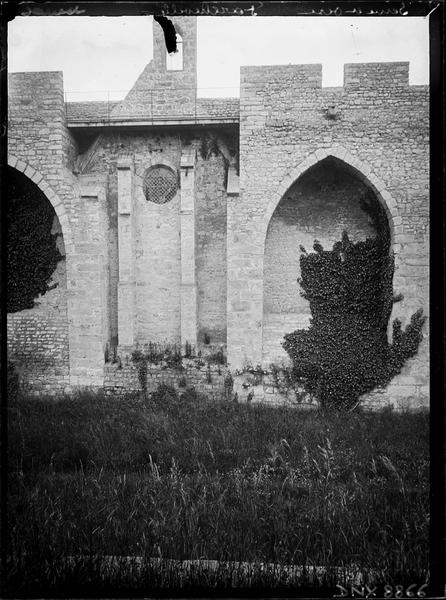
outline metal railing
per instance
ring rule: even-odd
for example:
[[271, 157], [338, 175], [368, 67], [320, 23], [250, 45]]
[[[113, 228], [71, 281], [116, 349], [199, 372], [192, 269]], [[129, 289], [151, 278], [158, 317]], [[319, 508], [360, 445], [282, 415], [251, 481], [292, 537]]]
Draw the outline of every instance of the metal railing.
[[[225, 119], [231, 121], [238, 118], [238, 97], [239, 87], [213, 87], [203, 88], [181, 87], [169, 88], [161, 85], [157, 88], [150, 88], [135, 90], [104, 90], [81, 92], [65, 91], [65, 106], [67, 123], [104, 123], [141, 121], [153, 123], [171, 121], [192, 121], [197, 122], [201, 120], [218, 121]], [[127, 102], [121, 103], [127, 98]]]

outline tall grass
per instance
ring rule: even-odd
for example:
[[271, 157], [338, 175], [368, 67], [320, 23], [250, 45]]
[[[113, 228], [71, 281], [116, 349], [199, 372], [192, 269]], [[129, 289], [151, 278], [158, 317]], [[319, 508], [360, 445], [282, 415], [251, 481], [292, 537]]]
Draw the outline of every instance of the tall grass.
[[[172, 574], [162, 578], [164, 559], [262, 563], [356, 568], [375, 580], [400, 583], [425, 580], [428, 567], [428, 415], [421, 413], [330, 414], [303, 412], [292, 408], [210, 402], [188, 390], [181, 398], [170, 388], [163, 388], [149, 398], [132, 397], [117, 399], [89, 394], [57, 400], [19, 398], [10, 408], [9, 546], [11, 587], [26, 594], [32, 581], [53, 590], [75, 577], [62, 557], [137, 556], [146, 560], [143, 580], [184, 589], [193, 581], [207, 588], [220, 584], [216, 574], [190, 575], [182, 579]], [[260, 570], [251, 582], [251, 587], [267, 584], [277, 588], [284, 583], [281, 577], [262, 579]], [[94, 583], [111, 581], [92, 569]], [[141, 585], [141, 570], [131, 578], [133, 587]], [[153, 558], [163, 559], [163, 568], [150, 566]], [[247, 576], [236, 581], [246, 584]]]

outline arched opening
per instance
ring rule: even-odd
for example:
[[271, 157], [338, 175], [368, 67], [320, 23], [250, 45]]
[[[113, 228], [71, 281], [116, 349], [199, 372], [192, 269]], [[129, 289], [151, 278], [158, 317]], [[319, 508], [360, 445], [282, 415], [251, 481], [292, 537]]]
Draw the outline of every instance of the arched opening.
[[341, 239], [343, 231], [347, 231], [349, 238], [355, 242], [375, 237], [377, 233], [375, 222], [364, 206], [379, 207], [380, 203], [375, 193], [355, 170], [342, 161], [331, 156], [322, 160], [310, 168], [297, 179], [285, 193], [274, 211], [268, 226], [265, 245], [264, 268], [263, 325], [263, 340], [262, 359], [264, 365], [286, 362], [288, 358], [282, 347], [284, 334], [308, 327], [311, 315], [309, 303], [302, 295], [299, 283], [301, 247], [312, 253], [315, 239], [327, 250], [331, 250], [334, 243]]
[[67, 285], [65, 247], [60, 221], [51, 203], [39, 187], [25, 175], [12, 167], [8, 167], [7, 187], [8, 207], [7, 308], [8, 316], [8, 357], [22, 373], [22, 383], [32, 385], [33, 390], [44, 389], [51, 384], [54, 391], [54, 381], [63, 381], [68, 378], [69, 368], [67, 303]]
[[183, 70], [183, 41], [181, 35], [178, 33], [176, 33], [176, 40], [177, 48], [176, 52], [168, 53], [166, 55], [166, 66], [167, 70], [172, 71], [179, 71]]

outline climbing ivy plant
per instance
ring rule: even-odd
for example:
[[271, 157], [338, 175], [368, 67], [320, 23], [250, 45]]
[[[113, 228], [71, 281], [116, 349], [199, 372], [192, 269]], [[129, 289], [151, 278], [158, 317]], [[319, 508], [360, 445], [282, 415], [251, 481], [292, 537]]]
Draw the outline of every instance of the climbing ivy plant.
[[8, 245], [7, 268], [7, 312], [15, 312], [34, 307], [34, 299], [48, 290], [48, 282], [58, 263], [61, 258], [61, 254], [57, 248], [55, 236], [51, 234], [52, 225], [55, 214], [54, 210], [49, 202], [36, 186], [19, 173], [9, 169], [7, 193], [8, 201]]
[[372, 198], [362, 200], [362, 208], [369, 214], [377, 232], [376, 237], [353, 243], [345, 230], [342, 239], [334, 244], [332, 250], [325, 250], [316, 239], [313, 248], [315, 252], [308, 253], [302, 246], [300, 259], [302, 296], [309, 301], [312, 316], [309, 329], [296, 331], [286, 335], [283, 346], [292, 360], [292, 377], [294, 382], [304, 386], [319, 402], [323, 408], [350, 409], [358, 404], [360, 396], [377, 388], [385, 387], [401, 370], [407, 360], [416, 354], [422, 338], [422, 330], [425, 320], [421, 310], [412, 315], [411, 321], [404, 331], [398, 318], [393, 323], [393, 344], [388, 344], [387, 329], [393, 303], [402, 297], [394, 297], [392, 283], [394, 268], [394, 260], [390, 248], [390, 238], [386, 216], [381, 206]]

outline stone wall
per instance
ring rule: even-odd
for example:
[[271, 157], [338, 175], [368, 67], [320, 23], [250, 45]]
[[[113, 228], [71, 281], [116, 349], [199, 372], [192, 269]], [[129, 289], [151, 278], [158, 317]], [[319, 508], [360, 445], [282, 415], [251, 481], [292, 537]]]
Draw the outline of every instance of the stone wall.
[[178, 343], [180, 339], [180, 289], [181, 279], [180, 186], [176, 197], [163, 205], [146, 200], [142, 184], [145, 171], [153, 165], [167, 165], [179, 174], [181, 155], [184, 148], [191, 148], [196, 157], [195, 214], [196, 277], [199, 291], [197, 308], [200, 333], [208, 332], [213, 343], [224, 343], [226, 323], [226, 222], [225, 161], [221, 155], [201, 156], [201, 139], [207, 139], [210, 133], [204, 129], [201, 137], [194, 137], [147, 132], [143, 134], [102, 134], [96, 144], [83, 177], [107, 173], [106, 205], [103, 217], [107, 224], [109, 283], [107, 295], [110, 309], [110, 343], [118, 334], [118, 306], [117, 289], [119, 277], [117, 204], [118, 200], [117, 165], [122, 158], [130, 160], [135, 177], [133, 188], [133, 237], [132, 258], [135, 268], [135, 330], [134, 343], [163, 342]]
[[198, 339], [201, 343], [208, 334], [211, 344], [226, 344], [226, 281], [227, 277], [226, 266], [226, 224], [227, 220], [225, 179], [226, 169], [224, 158], [220, 155], [212, 155], [205, 159], [198, 154], [197, 160], [196, 181], [196, 266], [198, 297]]
[[[60, 202], [55, 209], [63, 229], [68, 227], [67, 219], [73, 209], [76, 194], [73, 189], [74, 177], [71, 169], [77, 152], [77, 145], [73, 136], [66, 126], [66, 111], [64, 99], [63, 76], [61, 72], [38, 72], [36, 73], [13, 73], [8, 76], [8, 155], [11, 160], [20, 161], [20, 165], [11, 165], [21, 171], [29, 167], [26, 175], [41, 187], [45, 187], [48, 195], [52, 191]], [[56, 199], [52, 197], [49, 199], [53, 205], [57, 204]], [[68, 232], [63, 232], [66, 237]]]
[[[69, 357], [67, 303], [66, 261], [62, 258], [58, 263], [48, 283], [48, 291], [44, 294], [37, 297], [33, 308], [7, 314], [8, 360], [13, 363], [20, 376], [21, 384], [24, 390], [39, 393], [55, 394], [60, 393], [69, 387]], [[64, 257], [65, 252], [61, 230], [57, 217], [54, 217], [52, 234], [57, 236], [56, 243], [60, 253]]]
[[[349, 165], [370, 188], [387, 210], [396, 260], [394, 283], [395, 293], [402, 293], [405, 300], [395, 305], [393, 317], [398, 316], [406, 323], [414, 311], [421, 306], [428, 313], [428, 295], [429, 119], [427, 86], [408, 86], [408, 63], [346, 64], [343, 88], [321, 88], [321, 65], [243, 67], [241, 71], [240, 126], [240, 201], [228, 204], [228, 358], [231, 368], [261, 363], [263, 331], [263, 274], [265, 237], [271, 217], [284, 194], [305, 171], [328, 156], [333, 156]], [[390, 395], [417, 399], [417, 403], [426, 403], [428, 392], [428, 346], [426, 325], [425, 339], [417, 356], [388, 390]]]
[[62, 72], [45, 72], [37, 73], [15, 73], [10, 75], [8, 81], [9, 107], [8, 112], [9, 124], [8, 149], [11, 154], [28, 162], [45, 177], [46, 181], [51, 185], [56, 186], [61, 183], [60, 178], [60, 169], [67, 161], [64, 145], [64, 132], [65, 111]]
[[173, 18], [172, 20], [177, 32], [183, 37], [183, 70], [166, 70], [166, 47], [163, 30], [157, 22], [153, 21], [153, 46], [154, 50], [153, 59], [149, 62], [124, 100], [118, 104], [111, 112], [111, 118], [141, 117], [165, 118], [169, 116], [193, 115], [195, 111], [196, 87], [196, 31], [197, 23], [196, 19]]
[[69, 372], [69, 354], [66, 286], [65, 267], [65, 262], [61, 260], [51, 281], [51, 285], [58, 283], [59, 287], [48, 292], [37, 301], [37, 305], [33, 308], [10, 314], [7, 318], [8, 358], [14, 365], [19, 373], [21, 384], [24, 390], [36, 393], [56, 394], [62, 392], [70, 386]]
[[[67, 129], [62, 72], [39, 72], [35, 73], [14, 73], [9, 75], [8, 148], [8, 164], [23, 173], [37, 185], [53, 206], [62, 230], [66, 252], [67, 290], [67, 313], [70, 373], [70, 385], [101, 385], [103, 381], [104, 328], [106, 323], [106, 305], [103, 291], [105, 275], [105, 251], [102, 228], [100, 188], [104, 186], [101, 181], [87, 182], [73, 173], [78, 146], [71, 132]], [[65, 385], [66, 381], [62, 377], [61, 384]]]
[[[131, 251], [135, 269], [136, 286], [135, 295], [135, 341], [178, 341], [180, 328], [179, 299], [180, 247], [179, 230], [179, 197], [166, 204], [158, 205], [147, 201], [139, 183], [133, 187], [134, 217], [134, 245]], [[107, 223], [109, 278], [108, 296], [110, 308], [110, 339], [118, 336], [118, 301], [117, 290], [119, 274], [118, 245], [118, 162], [122, 159], [130, 160], [136, 173], [143, 175], [146, 169], [155, 164], [167, 164], [179, 170], [181, 145], [178, 136], [132, 134], [128, 133], [103, 134], [99, 138], [84, 175], [107, 173], [106, 204], [104, 217]]]
[[[183, 359], [183, 368], [180, 370], [158, 365], [149, 365], [147, 372], [147, 392], [150, 393], [156, 390], [159, 385], [165, 384], [175, 387], [179, 393], [183, 392], [188, 388], [193, 388], [198, 392], [217, 400], [225, 398], [231, 399], [231, 395], [226, 393], [225, 380], [228, 376], [228, 369], [222, 365], [210, 365], [202, 361]], [[104, 391], [110, 394], [119, 395], [131, 392], [138, 392], [142, 390], [137, 368], [130, 359], [124, 359], [123, 363], [110, 363], [105, 366]]]

